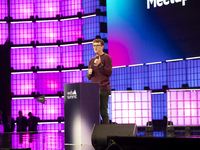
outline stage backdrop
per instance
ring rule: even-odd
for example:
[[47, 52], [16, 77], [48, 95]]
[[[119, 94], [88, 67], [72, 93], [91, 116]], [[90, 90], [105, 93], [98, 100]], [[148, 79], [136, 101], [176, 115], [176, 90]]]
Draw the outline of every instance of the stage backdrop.
[[113, 66], [129, 65], [141, 63], [146, 63], [169, 60], [170, 59], [186, 58], [189, 57], [200, 56], [200, 10], [200, 0], [107, 0], [108, 40], [108, 45], [109, 53], [113, 60]]

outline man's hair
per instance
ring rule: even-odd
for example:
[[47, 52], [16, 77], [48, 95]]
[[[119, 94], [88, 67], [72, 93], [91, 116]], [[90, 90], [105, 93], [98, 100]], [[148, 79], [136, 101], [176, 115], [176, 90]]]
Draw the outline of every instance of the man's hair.
[[96, 39], [92, 41], [94, 42], [92, 43], [99, 43], [100, 42], [103, 47], [104, 45], [104, 41], [101, 39]]

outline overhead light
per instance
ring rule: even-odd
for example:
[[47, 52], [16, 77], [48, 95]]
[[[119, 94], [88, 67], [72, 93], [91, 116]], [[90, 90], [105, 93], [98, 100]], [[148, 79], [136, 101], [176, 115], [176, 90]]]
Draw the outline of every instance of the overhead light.
[[151, 63], [146, 63], [146, 65], [159, 64], [163, 62], [153, 62]]
[[84, 18], [95, 17], [97, 15], [95, 14], [92, 15], [84, 16], [81, 17]]
[[77, 17], [73, 17], [75, 18], [70, 18], [60, 19], [60, 21], [65, 21], [69, 20], [80, 19]]
[[180, 59], [178, 59], [166, 60], [166, 62], [170, 62], [181, 61], [184, 59], [182, 58]]

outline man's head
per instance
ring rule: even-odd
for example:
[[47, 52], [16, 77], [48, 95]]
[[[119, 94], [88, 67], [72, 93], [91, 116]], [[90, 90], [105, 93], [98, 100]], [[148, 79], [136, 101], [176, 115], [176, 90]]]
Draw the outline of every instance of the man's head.
[[22, 111], [20, 109], [19, 114], [20, 118], [22, 115]]
[[94, 52], [99, 56], [103, 54], [104, 42], [102, 39], [95, 39], [94, 41], [93, 39], [93, 44]]
[[29, 112], [28, 115], [30, 117], [32, 117], [33, 116], [31, 112]]

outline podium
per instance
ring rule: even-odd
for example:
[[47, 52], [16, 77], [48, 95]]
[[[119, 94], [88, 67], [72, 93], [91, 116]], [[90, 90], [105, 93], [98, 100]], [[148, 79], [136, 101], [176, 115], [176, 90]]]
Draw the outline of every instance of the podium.
[[91, 136], [94, 124], [99, 124], [99, 83], [74, 83], [72, 84], [64, 84], [64, 99], [65, 119], [65, 144], [90, 144], [91, 146]]

